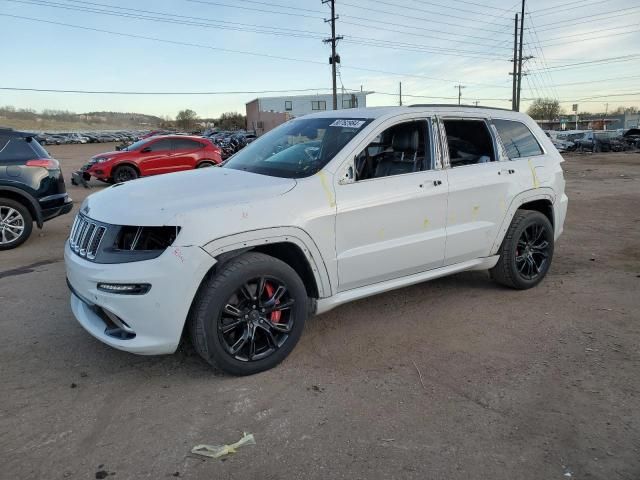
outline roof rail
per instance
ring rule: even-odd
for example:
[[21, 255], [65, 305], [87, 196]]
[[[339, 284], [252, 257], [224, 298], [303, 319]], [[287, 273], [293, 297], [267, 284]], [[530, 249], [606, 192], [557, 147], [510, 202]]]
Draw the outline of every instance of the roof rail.
[[505, 111], [513, 111], [510, 109], [502, 108], [498, 107], [494, 107], [479, 105], [469, 105], [447, 104], [413, 104], [408, 106], [411, 107], [449, 107], [470, 108], [487, 109]]

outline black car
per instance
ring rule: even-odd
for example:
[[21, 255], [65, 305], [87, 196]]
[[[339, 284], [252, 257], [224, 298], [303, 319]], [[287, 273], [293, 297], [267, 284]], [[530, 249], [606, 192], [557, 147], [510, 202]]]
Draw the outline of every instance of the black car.
[[73, 202], [68, 196], [58, 161], [50, 157], [48, 153], [35, 139], [33, 134], [0, 128], [0, 250], [7, 250], [18, 246], [27, 240], [31, 233], [34, 221], [38, 228], [42, 228], [44, 222], [71, 211]]

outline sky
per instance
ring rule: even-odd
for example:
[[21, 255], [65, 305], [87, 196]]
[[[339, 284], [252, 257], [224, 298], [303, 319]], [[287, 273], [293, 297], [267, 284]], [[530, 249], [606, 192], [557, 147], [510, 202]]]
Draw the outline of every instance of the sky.
[[[259, 96], [276, 96], [290, 94], [330, 93], [331, 84], [330, 47], [321, 40], [329, 35], [329, 6], [318, 0], [82, 0], [0, 0], [0, 39], [3, 61], [0, 88], [18, 88], [131, 92], [237, 92], [274, 91], [269, 93], [227, 93], [216, 95], [128, 95], [0, 91], [0, 105], [37, 109], [62, 109], [80, 113], [92, 111], [127, 111], [174, 117], [179, 110], [189, 108], [205, 119], [231, 110], [244, 113], [245, 103]], [[510, 108], [514, 18], [522, 0], [336, 0], [336, 33], [344, 37], [337, 46], [341, 58], [339, 88], [375, 91], [367, 98], [367, 106], [397, 105], [399, 81], [402, 85], [403, 103], [457, 103], [458, 85], [462, 85], [462, 102]], [[536, 97], [558, 98], [567, 113], [576, 102], [580, 111], [611, 111], [621, 105], [640, 106], [640, 0], [528, 0], [525, 18], [524, 55], [534, 57], [525, 62], [522, 97], [523, 110]]]

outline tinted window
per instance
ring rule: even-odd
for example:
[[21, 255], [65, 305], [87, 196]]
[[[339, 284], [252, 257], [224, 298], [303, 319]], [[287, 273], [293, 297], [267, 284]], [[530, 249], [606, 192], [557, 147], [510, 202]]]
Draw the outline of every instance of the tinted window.
[[172, 140], [170, 139], [162, 139], [152, 143], [148, 146], [150, 149], [150, 151], [160, 151], [171, 150], [172, 148]]
[[527, 126], [519, 122], [504, 120], [494, 120], [493, 122], [496, 127], [510, 159], [540, 155], [543, 153], [541, 148], [537, 141]]
[[203, 145], [196, 141], [188, 139], [174, 139], [174, 150], [193, 150], [198, 149], [203, 147]]
[[39, 158], [49, 158], [48, 154], [36, 141], [20, 137], [10, 136], [0, 136], [0, 161], [24, 161]]

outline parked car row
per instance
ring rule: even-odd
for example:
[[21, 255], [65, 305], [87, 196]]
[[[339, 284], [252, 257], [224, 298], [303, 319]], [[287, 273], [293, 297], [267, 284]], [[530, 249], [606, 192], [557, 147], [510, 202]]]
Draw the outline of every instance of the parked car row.
[[570, 151], [613, 152], [628, 151], [640, 148], [640, 130], [636, 128], [627, 130], [582, 130], [562, 131], [545, 131], [546, 135], [550, 138], [555, 147], [561, 152]]
[[222, 155], [222, 159], [225, 160], [237, 152], [256, 139], [256, 135], [254, 133], [243, 131], [205, 131], [203, 135], [205, 138], [209, 138], [213, 143], [221, 148]]
[[42, 145], [82, 144], [91, 143], [99, 143], [135, 141], [146, 135], [149, 131], [133, 130], [128, 130], [124, 131], [92, 132], [45, 133], [45, 132], [36, 134], [35, 139]]

